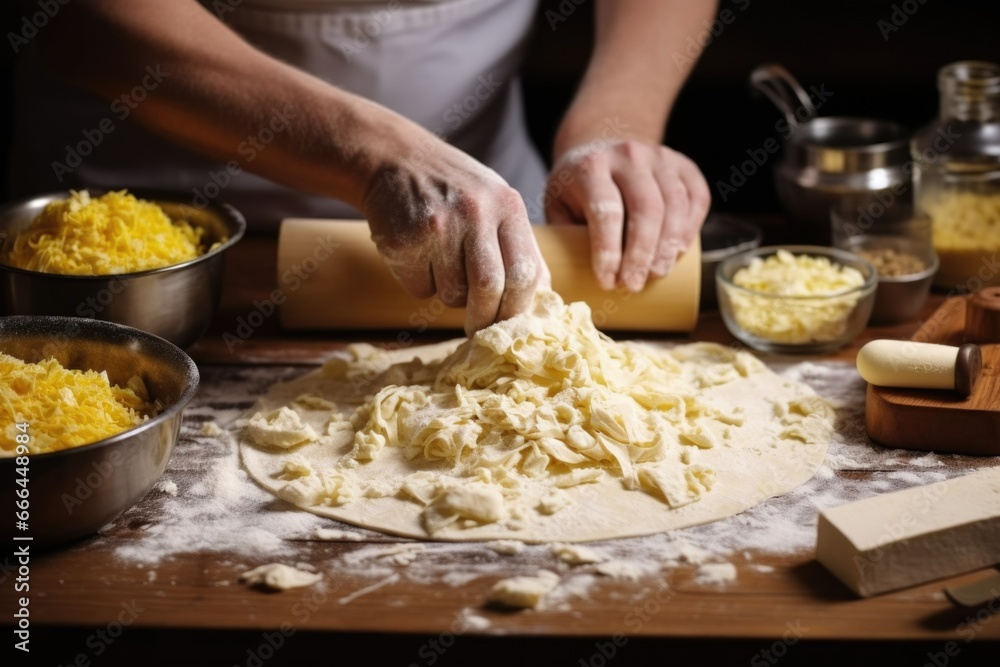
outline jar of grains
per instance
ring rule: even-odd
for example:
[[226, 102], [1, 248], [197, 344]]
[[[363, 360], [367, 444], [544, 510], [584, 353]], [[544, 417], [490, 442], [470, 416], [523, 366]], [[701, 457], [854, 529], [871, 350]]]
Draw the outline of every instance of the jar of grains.
[[913, 136], [910, 148], [914, 163], [915, 206], [931, 219], [935, 250], [941, 261], [934, 283], [940, 288], [960, 292], [974, 292], [988, 285], [1000, 285], [1000, 65], [986, 62], [962, 61], [945, 66], [939, 71], [940, 113], [938, 118]]

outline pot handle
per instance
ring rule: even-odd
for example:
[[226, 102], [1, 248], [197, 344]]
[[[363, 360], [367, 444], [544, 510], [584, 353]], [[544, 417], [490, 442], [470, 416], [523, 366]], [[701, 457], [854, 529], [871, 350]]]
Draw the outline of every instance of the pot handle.
[[[753, 70], [750, 77], [751, 86], [768, 97], [785, 116], [788, 121], [793, 127], [817, 116], [817, 110], [808, 94], [791, 74], [783, 66], [776, 64], [763, 64]], [[800, 119], [795, 115], [798, 108], [804, 108], [808, 115], [805, 119]]]

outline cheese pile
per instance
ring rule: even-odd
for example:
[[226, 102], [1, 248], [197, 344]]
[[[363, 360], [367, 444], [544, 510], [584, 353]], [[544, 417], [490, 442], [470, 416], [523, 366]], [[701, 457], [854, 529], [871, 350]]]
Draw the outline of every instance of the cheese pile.
[[54, 358], [35, 363], [28, 363], [0, 352], [0, 423], [4, 428], [0, 442], [0, 457], [15, 456], [17, 424], [28, 423], [29, 454], [41, 454], [93, 443], [139, 425], [162, 409], [158, 403], [151, 402], [144, 383], [137, 375], [129, 380], [125, 389], [111, 384], [106, 373], [66, 369]]
[[732, 279], [733, 284], [751, 292], [727, 288], [734, 318], [742, 329], [752, 335], [771, 342], [793, 344], [832, 341], [844, 334], [850, 315], [861, 296], [856, 289], [864, 285], [865, 279], [859, 270], [832, 262], [829, 258], [802, 254], [796, 255], [783, 249], [765, 259], [754, 258], [749, 265], [736, 271]]
[[[709, 392], [746, 378], [765, 376], [766, 368], [752, 355], [713, 344], [697, 343], [664, 350], [612, 341], [595, 328], [586, 303], [564, 304], [555, 293], [538, 293], [533, 311], [483, 329], [440, 362], [381, 363], [379, 351], [366, 345], [350, 346], [351, 360], [336, 357], [323, 367], [319, 382], [333, 393], [299, 395], [291, 404], [255, 412], [245, 425], [245, 435], [260, 451], [297, 450], [283, 459], [280, 471], [268, 475], [280, 497], [301, 507], [351, 507], [377, 498], [401, 498], [420, 507], [420, 523], [428, 535], [441, 536], [453, 530], [502, 522], [509, 529], [520, 529], [571, 504], [573, 487], [607, 483], [657, 500], [672, 510], [696, 503], [712, 492], [716, 471], [701, 462], [702, 452], [728, 448], [749, 417], [740, 405], [724, 405], [710, 398]], [[775, 413], [781, 423], [775, 438], [813, 443], [827, 409], [815, 395]], [[340, 402], [335, 388], [367, 379], [377, 388], [353, 412]], [[302, 419], [304, 415], [328, 415], [325, 427], [317, 428]], [[368, 473], [385, 464], [386, 475]]]
[[990, 269], [987, 276], [980, 272], [985, 261], [1000, 251], [1000, 195], [983, 195], [970, 192], [963, 192], [937, 196], [933, 195], [923, 198], [922, 207], [931, 217], [935, 250], [941, 262], [936, 281], [939, 285], [951, 288], [956, 287], [973, 290], [978, 288], [972, 277], [982, 280], [981, 285], [1000, 285], [1000, 274]]
[[6, 244], [5, 252], [0, 255], [9, 266], [40, 272], [79, 275], [105, 275], [127, 273], [164, 267], [194, 259], [203, 253], [201, 239], [204, 230], [193, 227], [184, 220], [172, 221], [157, 204], [139, 199], [125, 191], [111, 192], [94, 199], [85, 191], [72, 192], [69, 199], [51, 202], [23, 231]]

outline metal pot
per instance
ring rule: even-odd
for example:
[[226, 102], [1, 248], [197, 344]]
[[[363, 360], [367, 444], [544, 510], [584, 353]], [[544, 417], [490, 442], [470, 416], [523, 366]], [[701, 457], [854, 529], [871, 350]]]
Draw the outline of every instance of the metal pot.
[[793, 241], [830, 245], [831, 214], [851, 215], [870, 224], [879, 219], [894, 220], [908, 213], [912, 201], [911, 180], [912, 166], [908, 152], [908, 132], [896, 123], [879, 119], [852, 117], [817, 117], [817, 109], [807, 93], [787, 70], [777, 65], [763, 65], [754, 70], [751, 76], [751, 85], [769, 98], [784, 114], [789, 126], [782, 156], [774, 171], [777, 195], [786, 213], [798, 226]]
[[[197, 208], [183, 195], [154, 190], [134, 189], [131, 194], [158, 204], [171, 219], [182, 219], [205, 230], [205, 243], [221, 242], [218, 246], [201, 256], [189, 261], [157, 269], [114, 275], [66, 275], [25, 270], [4, 264], [0, 256], [0, 315], [43, 315], [93, 318], [131, 326], [161, 337], [182, 348], [188, 347], [204, 333], [213, 317], [221, 295], [225, 252], [242, 238], [247, 225], [241, 213], [227, 204], [213, 203], [204, 208]], [[67, 198], [69, 192], [58, 192], [33, 197], [6, 205], [0, 211], [0, 250], [6, 240], [26, 228], [50, 201]], [[104, 190], [90, 189], [92, 195], [102, 195]]]

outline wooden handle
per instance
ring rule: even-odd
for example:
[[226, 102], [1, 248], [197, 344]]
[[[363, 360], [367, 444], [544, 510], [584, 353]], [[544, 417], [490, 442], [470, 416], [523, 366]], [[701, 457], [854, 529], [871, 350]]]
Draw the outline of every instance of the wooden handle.
[[[341, 329], [462, 329], [465, 310], [445, 307], [438, 298], [417, 300], [409, 296], [390, 273], [370, 238], [369, 226], [361, 221], [343, 221], [308, 219], [283, 220], [278, 243], [277, 282], [286, 299], [280, 307], [281, 324], [287, 329], [304, 330]], [[586, 301], [593, 310], [595, 324], [606, 330], [689, 332], [697, 322], [701, 270], [700, 247], [697, 243], [680, 258], [669, 276], [651, 281], [643, 292], [636, 294], [621, 291], [603, 292], [591, 271], [588, 231], [584, 226], [537, 226], [532, 226], [543, 255], [552, 272], [553, 287], [567, 302]]]
[[965, 341], [972, 343], [1000, 343], [1000, 287], [987, 287], [974, 294], [970, 297], [966, 306], [965, 335]]
[[880, 339], [867, 342], [858, 352], [856, 362], [859, 373], [870, 384], [886, 387], [940, 389], [953, 390], [964, 397], [971, 394], [981, 371], [983, 362], [980, 348], [974, 344], [967, 344], [960, 347], [938, 344], [896, 340]]

